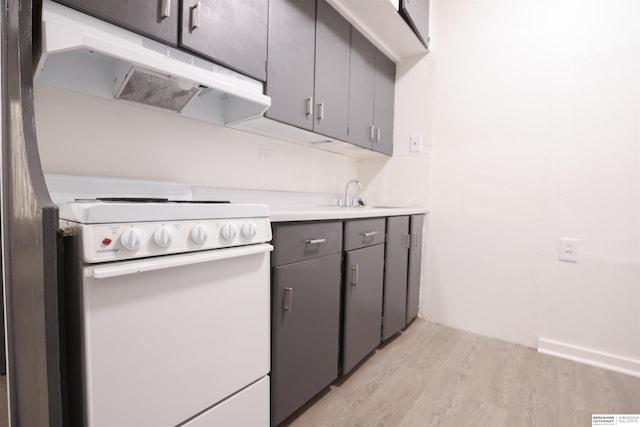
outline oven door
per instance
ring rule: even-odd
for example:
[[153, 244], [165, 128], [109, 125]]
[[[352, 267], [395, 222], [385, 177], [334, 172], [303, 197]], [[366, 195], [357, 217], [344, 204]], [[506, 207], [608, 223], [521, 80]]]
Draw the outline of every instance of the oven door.
[[[83, 371], [81, 385], [84, 425], [98, 427], [129, 426], [176, 426], [204, 413], [218, 402], [248, 387], [268, 374], [270, 363], [269, 256], [272, 246], [267, 244], [256, 245], [84, 267], [79, 287], [80, 347]], [[258, 398], [268, 408], [268, 388], [262, 387]], [[269, 418], [267, 411], [262, 424], [268, 426]]]

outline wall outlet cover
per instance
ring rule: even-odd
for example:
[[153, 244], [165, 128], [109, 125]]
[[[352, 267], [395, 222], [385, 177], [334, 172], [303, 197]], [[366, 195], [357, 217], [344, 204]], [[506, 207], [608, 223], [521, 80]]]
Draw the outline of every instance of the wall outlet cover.
[[421, 133], [416, 135], [411, 135], [410, 138], [410, 152], [421, 152], [422, 150], [422, 137]]
[[561, 238], [559, 246], [559, 260], [561, 261], [577, 263], [578, 259], [579, 251], [579, 239], [573, 238]]

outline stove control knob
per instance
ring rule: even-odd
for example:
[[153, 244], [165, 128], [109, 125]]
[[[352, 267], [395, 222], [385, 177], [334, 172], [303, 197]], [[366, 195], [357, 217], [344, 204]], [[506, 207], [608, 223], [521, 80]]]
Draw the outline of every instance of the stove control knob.
[[141, 248], [146, 240], [146, 236], [143, 230], [139, 229], [140, 228], [131, 227], [122, 234], [120, 238], [121, 243], [124, 248], [133, 251], [135, 251]]
[[171, 227], [166, 225], [163, 225], [155, 231], [153, 236], [155, 243], [159, 246], [166, 248], [172, 244], [174, 236], [174, 231]]
[[207, 241], [208, 237], [208, 233], [207, 229], [204, 225], [200, 224], [197, 224], [192, 230], [190, 234], [190, 236], [193, 242], [197, 244], [203, 244]]
[[248, 239], [252, 239], [256, 236], [258, 229], [257, 224], [253, 221], [247, 221], [249, 222], [245, 223], [241, 230], [242, 235], [246, 238]]
[[224, 239], [228, 241], [232, 241], [237, 235], [238, 234], [238, 230], [236, 225], [228, 222], [229, 223], [225, 223], [221, 229], [221, 235]]

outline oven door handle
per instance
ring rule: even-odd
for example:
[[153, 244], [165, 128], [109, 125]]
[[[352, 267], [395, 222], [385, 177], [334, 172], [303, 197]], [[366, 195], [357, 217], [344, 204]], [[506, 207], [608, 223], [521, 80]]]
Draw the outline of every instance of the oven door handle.
[[116, 264], [112, 264], [103, 266], [91, 267], [85, 269], [85, 276], [97, 279], [101, 279], [164, 269], [227, 259], [269, 252], [273, 250], [273, 246], [269, 244], [257, 244], [245, 246], [211, 250], [202, 252], [182, 254], [159, 257], [151, 259], [126, 261]]

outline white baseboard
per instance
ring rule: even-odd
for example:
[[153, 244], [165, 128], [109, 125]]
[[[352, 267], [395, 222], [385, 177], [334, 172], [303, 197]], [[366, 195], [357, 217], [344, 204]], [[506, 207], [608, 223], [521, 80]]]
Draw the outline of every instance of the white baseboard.
[[618, 372], [637, 377], [640, 377], [640, 360], [636, 360], [572, 345], [544, 338], [538, 338], [538, 352], [559, 357]]

